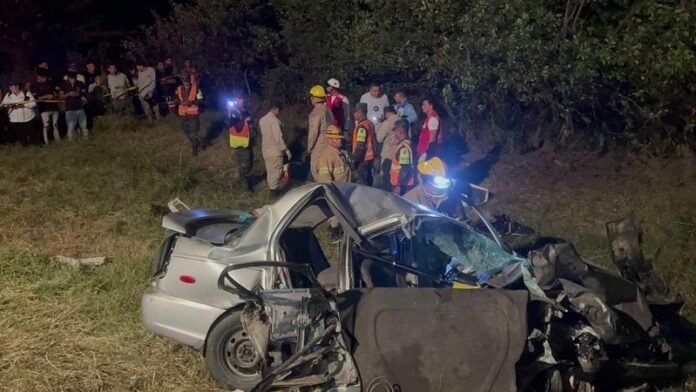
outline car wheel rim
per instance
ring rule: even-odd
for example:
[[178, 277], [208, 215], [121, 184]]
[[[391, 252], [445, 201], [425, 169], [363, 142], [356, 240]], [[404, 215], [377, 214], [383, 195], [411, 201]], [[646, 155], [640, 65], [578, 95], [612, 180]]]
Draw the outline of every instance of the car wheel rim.
[[224, 362], [231, 371], [238, 375], [253, 377], [257, 376], [260, 372], [260, 367], [261, 357], [257, 352], [252, 342], [243, 330], [236, 330], [229, 334], [225, 342], [222, 354], [224, 358]]

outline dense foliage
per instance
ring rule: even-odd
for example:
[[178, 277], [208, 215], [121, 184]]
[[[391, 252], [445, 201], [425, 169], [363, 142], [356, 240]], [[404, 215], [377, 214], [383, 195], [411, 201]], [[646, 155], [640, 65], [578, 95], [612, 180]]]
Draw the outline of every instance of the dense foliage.
[[370, 0], [337, 2], [302, 0], [196, 0], [175, 6], [174, 13], [146, 29], [146, 39], [135, 42], [142, 53], [167, 51], [181, 57], [190, 57], [208, 73], [210, 83], [223, 87], [261, 84], [265, 95], [281, 95], [291, 99], [304, 99], [307, 88], [332, 76], [340, 79], [354, 97], [373, 81], [383, 83], [389, 91], [401, 87], [416, 96], [432, 95], [440, 99], [455, 128], [496, 130], [536, 144], [540, 134], [560, 142], [574, 135], [637, 140], [658, 149], [696, 141], [696, 7], [692, 1], [616, 0], [525, 1], [521, 0]]

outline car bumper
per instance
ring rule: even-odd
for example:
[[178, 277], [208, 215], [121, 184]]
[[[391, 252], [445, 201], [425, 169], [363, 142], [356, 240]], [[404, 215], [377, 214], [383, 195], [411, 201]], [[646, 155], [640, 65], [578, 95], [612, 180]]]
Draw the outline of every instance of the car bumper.
[[167, 337], [177, 342], [199, 350], [203, 349], [208, 331], [217, 318], [224, 313], [225, 309], [215, 307], [168, 295], [161, 292], [155, 287], [149, 287], [141, 299], [141, 318], [146, 327], [155, 334]]

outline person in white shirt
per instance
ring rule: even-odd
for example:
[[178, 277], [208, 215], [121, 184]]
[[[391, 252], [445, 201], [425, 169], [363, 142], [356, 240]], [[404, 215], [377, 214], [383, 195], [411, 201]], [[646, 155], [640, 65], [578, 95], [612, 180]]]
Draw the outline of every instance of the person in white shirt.
[[153, 67], [147, 66], [143, 60], [136, 63], [136, 67], [138, 72], [137, 80], [138, 96], [145, 114], [150, 121], [158, 119], [160, 114], [158, 106], [154, 99], [154, 95], [156, 84], [156, 73]]
[[375, 129], [379, 129], [379, 126], [384, 119], [384, 108], [390, 105], [389, 100], [386, 94], [382, 94], [380, 84], [373, 83], [370, 87], [369, 91], [362, 95], [359, 102], [367, 105], [367, 110], [366, 117], [375, 125]]
[[268, 113], [260, 119], [259, 126], [262, 139], [262, 153], [266, 168], [268, 186], [274, 196], [277, 196], [281, 187], [281, 180], [284, 174], [284, 157], [290, 160], [292, 156], [284, 141], [281, 127], [281, 123], [278, 116], [282, 110], [282, 104], [279, 102], [273, 102]]
[[31, 142], [33, 135], [36, 104], [34, 97], [30, 92], [23, 92], [20, 88], [20, 84], [16, 82], [12, 82], [9, 86], [9, 92], [5, 95], [0, 103], [0, 106], [7, 110], [9, 117], [9, 126], [10, 140], [19, 140], [23, 145], [27, 145]]
[[116, 114], [131, 114], [133, 111], [131, 98], [128, 94], [128, 90], [131, 86], [129, 81], [126, 75], [119, 71], [115, 64], [109, 64], [108, 69], [107, 83], [110, 93], [113, 112]]

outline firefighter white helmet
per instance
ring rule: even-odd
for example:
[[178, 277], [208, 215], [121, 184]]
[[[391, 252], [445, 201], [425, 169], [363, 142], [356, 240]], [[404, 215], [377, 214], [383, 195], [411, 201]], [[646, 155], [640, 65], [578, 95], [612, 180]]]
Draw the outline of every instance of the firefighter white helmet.
[[332, 78], [327, 81], [327, 85], [333, 88], [340, 88], [340, 83], [337, 79], [333, 78]]

